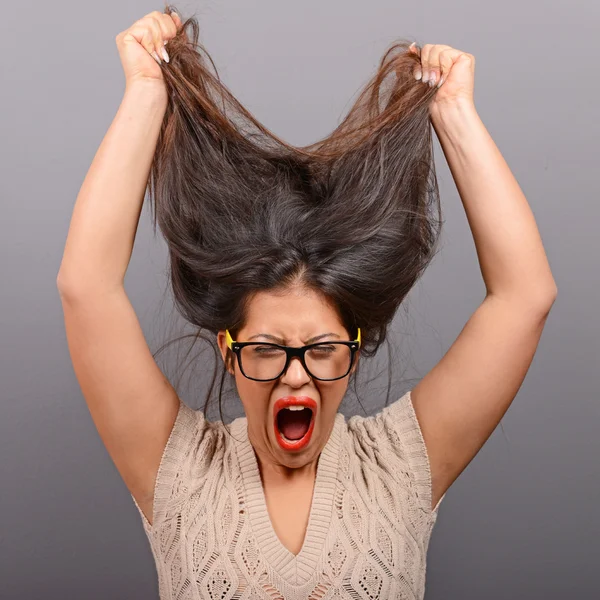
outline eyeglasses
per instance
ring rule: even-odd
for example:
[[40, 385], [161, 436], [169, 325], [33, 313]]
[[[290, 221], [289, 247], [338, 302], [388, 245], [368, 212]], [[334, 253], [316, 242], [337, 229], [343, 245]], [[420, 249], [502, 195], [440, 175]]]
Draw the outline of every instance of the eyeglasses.
[[352, 341], [334, 341], [320, 342], [300, 347], [291, 347], [265, 342], [238, 342], [233, 340], [228, 330], [226, 330], [226, 342], [231, 351], [236, 354], [241, 372], [246, 378], [257, 381], [269, 381], [277, 379], [286, 371], [290, 362], [293, 357], [298, 357], [307, 373], [316, 380], [329, 381], [340, 379], [348, 375], [353, 364], [355, 355], [361, 344], [361, 336], [359, 327], [356, 340]]

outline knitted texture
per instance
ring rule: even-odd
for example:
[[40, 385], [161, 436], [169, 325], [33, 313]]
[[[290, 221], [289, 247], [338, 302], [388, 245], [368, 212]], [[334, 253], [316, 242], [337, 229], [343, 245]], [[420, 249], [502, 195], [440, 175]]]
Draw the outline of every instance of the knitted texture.
[[236, 418], [228, 427], [237, 441], [228, 436], [222, 421], [208, 422], [201, 411], [195, 411], [182, 402], [160, 463], [155, 486], [152, 526], [131, 495], [142, 519], [156, 565], [160, 600], [324, 600], [423, 599], [425, 591], [426, 557], [430, 536], [444, 495], [431, 511], [431, 477], [428, 456], [409, 392], [371, 417], [336, 415], [333, 431], [319, 457], [307, 531], [300, 553], [294, 556], [279, 540], [270, 521], [256, 456], [247, 435], [247, 417]]

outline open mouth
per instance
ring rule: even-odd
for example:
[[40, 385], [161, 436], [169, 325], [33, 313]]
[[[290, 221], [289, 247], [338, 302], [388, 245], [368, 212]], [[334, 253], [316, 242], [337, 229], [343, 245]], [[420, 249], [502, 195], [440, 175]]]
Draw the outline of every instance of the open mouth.
[[308, 432], [312, 418], [312, 410], [305, 407], [289, 407], [279, 411], [277, 415], [277, 424], [279, 431], [286, 441], [293, 442], [300, 440]]
[[297, 450], [302, 448], [309, 443], [314, 427], [314, 417], [315, 411], [307, 407], [297, 406], [289, 406], [278, 411], [274, 421], [274, 427], [277, 441], [282, 448], [286, 450]]

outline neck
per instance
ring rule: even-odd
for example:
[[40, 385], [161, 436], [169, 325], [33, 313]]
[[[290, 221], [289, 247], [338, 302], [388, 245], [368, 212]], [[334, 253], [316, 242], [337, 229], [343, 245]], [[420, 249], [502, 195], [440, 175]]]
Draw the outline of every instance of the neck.
[[315, 459], [296, 467], [290, 467], [262, 457], [260, 452], [253, 446], [261, 478], [263, 485], [287, 485], [295, 483], [300, 483], [315, 480], [319, 455]]

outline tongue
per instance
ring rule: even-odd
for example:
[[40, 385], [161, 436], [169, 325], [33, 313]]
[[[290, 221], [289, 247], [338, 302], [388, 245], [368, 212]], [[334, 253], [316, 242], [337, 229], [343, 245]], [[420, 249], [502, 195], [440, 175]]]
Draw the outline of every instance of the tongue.
[[280, 430], [287, 439], [296, 440], [302, 438], [308, 430], [310, 424], [311, 412], [308, 408], [301, 411], [293, 411], [285, 409], [279, 412], [278, 417], [278, 425]]

